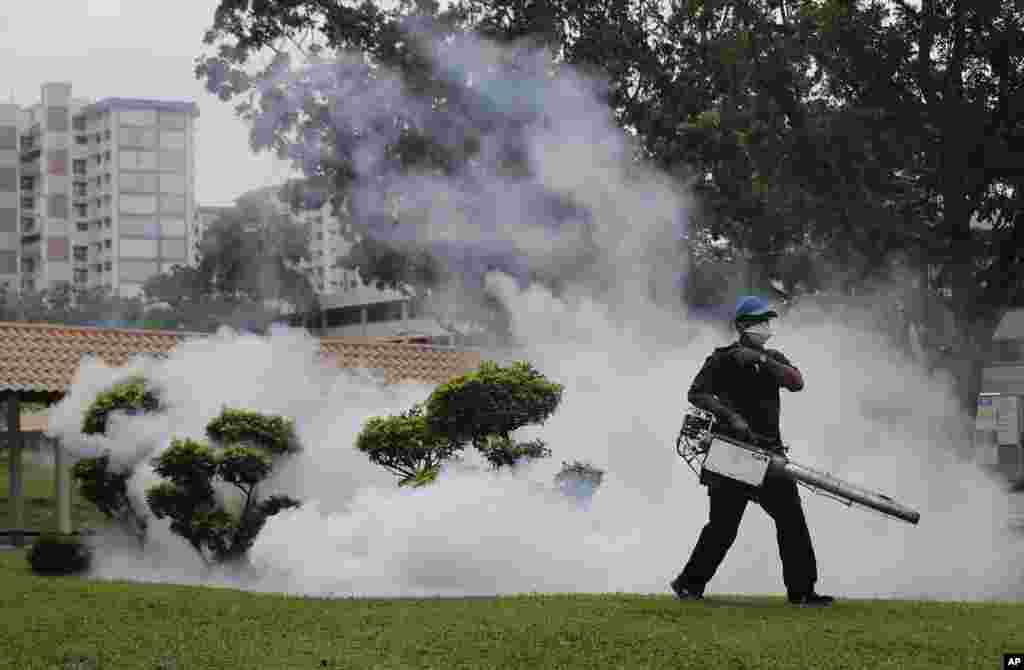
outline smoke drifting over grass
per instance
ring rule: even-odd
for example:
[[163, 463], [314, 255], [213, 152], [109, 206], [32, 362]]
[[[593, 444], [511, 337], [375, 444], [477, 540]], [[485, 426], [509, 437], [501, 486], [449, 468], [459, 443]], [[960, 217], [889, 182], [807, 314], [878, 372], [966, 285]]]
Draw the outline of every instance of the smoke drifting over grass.
[[[263, 493], [283, 492], [305, 501], [303, 508], [271, 518], [253, 550], [254, 569], [249, 575], [206, 575], [184, 544], [156, 522], [153, 545], [141, 557], [132, 545], [102, 550], [96, 571], [99, 577], [223, 584], [253, 589], [342, 596], [478, 595], [499, 593], [597, 591], [660, 592], [684, 562], [707, 516], [707, 496], [672, 449], [684, 405], [682, 395], [707, 352], [720, 341], [708, 332], [676, 323], [672, 330], [652, 331], [653, 320], [614, 321], [606, 308], [588, 298], [556, 298], [537, 286], [521, 292], [510, 278], [495, 276], [490, 283], [516, 317], [515, 330], [527, 343], [523, 351], [545, 374], [566, 385], [564, 404], [546, 425], [521, 431], [524, 438], [543, 434], [555, 456], [514, 473], [491, 474], [472, 459], [447, 469], [438, 485], [416, 490], [397, 489], [393, 476], [372, 465], [351, 446], [362, 422], [371, 415], [398, 412], [429, 394], [424, 385], [381, 386], [370, 379], [325, 369], [316, 362], [315, 340], [291, 330], [266, 338], [230, 335], [185, 345], [166, 362], [133, 366], [163, 386], [170, 410], [162, 417], [120, 417], [103, 443], [124, 461], [138, 461], [140, 440], [156, 451], [166, 446], [171, 435], [201, 437], [204, 424], [226, 404], [294, 415], [304, 448]], [[1006, 530], [1010, 497], [972, 465], [956, 460], [953, 441], [934, 428], [956, 408], [948, 387], [888, 352], [881, 338], [827, 324], [797, 329], [783, 322], [775, 344], [803, 368], [808, 385], [804, 393], [783, 395], [783, 430], [794, 458], [891, 494], [922, 511], [922, 522], [916, 527], [802, 492], [819, 560], [821, 589], [852, 597], [997, 598], [1024, 596], [1018, 556], [1024, 542]], [[773, 526], [757, 505], [749, 506], [738, 539], [709, 590], [720, 593], [780, 593], [783, 589]], [[52, 416], [53, 430], [69, 445], [83, 445], [78, 429], [86, 394], [128, 373], [89, 366]], [[588, 510], [556, 492], [552, 480], [561, 460], [585, 459], [608, 471]], [[153, 479], [147, 467], [130, 483], [137, 496]]]
[[[51, 414], [52, 432], [83, 454], [108, 446], [122, 463], [144, 463], [130, 485], [138, 497], [154, 478], [146, 463], [175, 436], [202, 438], [205, 425], [225, 404], [293, 416], [304, 448], [261, 493], [286, 493], [306, 503], [270, 519], [252, 551], [253, 570], [243, 575], [206, 574], [183, 543], [156, 522], [148, 552], [108, 545], [98, 556], [96, 576], [236, 585], [251, 589], [329, 595], [396, 596], [598, 591], [667, 592], [667, 583], [681, 569], [707, 517], [707, 495], [673, 449], [690, 382], [712, 347], [726, 343], [709, 326], [687, 322], [660, 299], [679, 269], [674, 246], [683, 225], [687, 202], [665, 176], [631, 163], [630, 142], [578, 77], [488, 83], [495, 105], [525, 104], [548, 115], [546, 124], [527, 128], [525, 143], [533, 176], [517, 182], [480, 167], [472, 189], [434, 176], [406, 177], [405, 190], [431, 213], [417, 233], [469, 252], [449, 259], [484, 278], [484, 288], [508, 309], [521, 356], [566, 388], [562, 406], [545, 426], [521, 430], [517, 438], [544, 437], [554, 456], [514, 472], [491, 473], [472, 457], [443, 471], [439, 484], [408, 491], [354, 449], [355, 436], [367, 417], [401, 412], [430, 392], [424, 385], [381, 386], [372, 379], [326, 369], [317, 363], [313, 339], [285, 329], [265, 338], [227, 334], [183, 346], [164, 362], [140, 362], [120, 371], [85, 365], [70, 394]], [[957, 411], [948, 382], [928, 377], [889, 350], [881, 338], [826, 322], [801, 327], [795, 319], [783, 322], [773, 343], [802, 368], [808, 388], [783, 397], [783, 432], [795, 459], [888, 493], [922, 511], [918, 528], [802, 493], [819, 560], [820, 591], [863, 597], [989, 598], [1022, 596], [1021, 539], [1005, 531], [1010, 501], [995, 483], [955, 456], [954, 438], [939, 429]], [[553, 225], [538, 194], [548, 191], [571, 195], [592, 220], [600, 257], [594, 269], [556, 296], [484, 257], [525, 255], [559, 263], [572, 254], [573, 224]], [[735, 545], [709, 589], [711, 593], [780, 593], [783, 589], [774, 530], [766, 514], [751, 504]], [[96, 391], [137, 370], [161, 385], [168, 412], [160, 417], [120, 417], [108, 438], [85, 439], [79, 434], [82, 410]], [[605, 480], [586, 510], [557, 492], [552, 480], [561, 462], [579, 459], [606, 470]], [[465, 71], [493, 59], [494, 48], [473, 44], [444, 52], [452, 71]], [[477, 215], [462, 218], [450, 203], [466, 199]], [[389, 104], [402, 104], [400, 86], [382, 88]], [[343, 99], [360, 115], [360, 97]]]

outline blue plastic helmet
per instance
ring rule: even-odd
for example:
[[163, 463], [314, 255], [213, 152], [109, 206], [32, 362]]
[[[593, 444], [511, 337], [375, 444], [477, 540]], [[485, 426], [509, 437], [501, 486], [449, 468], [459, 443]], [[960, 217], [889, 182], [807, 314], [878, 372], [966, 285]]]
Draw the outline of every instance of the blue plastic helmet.
[[764, 299], [758, 296], [743, 296], [737, 301], [734, 318], [735, 322], [761, 320], [778, 317], [777, 312], [771, 309], [770, 304]]

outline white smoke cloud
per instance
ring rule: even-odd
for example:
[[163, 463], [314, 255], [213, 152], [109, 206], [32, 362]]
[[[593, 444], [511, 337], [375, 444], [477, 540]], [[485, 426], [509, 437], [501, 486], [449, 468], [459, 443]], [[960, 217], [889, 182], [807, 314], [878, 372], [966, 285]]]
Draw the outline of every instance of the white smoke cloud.
[[[423, 385], [383, 386], [372, 379], [324, 369], [317, 361], [313, 339], [286, 329], [264, 338], [227, 334], [182, 346], [165, 362], [137, 362], [122, 371], [87, 364], [50, 420], [55, 433], [82, 454], [109, 447], [120, 461], [142, 463], [130, 486], [137, 497], [154, 478], [145, 463], [172, 437], [202, 437], [205, 424], [226, 404], [294, 416], [304, 448], [262, 493], [283, 492], [304, 501], [304, 507], [271, 518], [252, 550], [253, 571], [240, 576], [205, 573], [179, 540], [158, 523], [147, 552], [107, 545], [99, 557], [96, 576], [233, 585], [251, 589], [329, 595], [398, 596], [554, 592], [667, 592], [667, 584], [683, 566], [707, 517], [707, 494], [674, 451], [688, 385], [721, 336], [649, 300], [651, 282], [666, 287], [673, 270], [673, 244], [687, 211], [687, 200], [664, 175], [632, 163], [630, 144], [581, 78], [567, 78], [505, 92], [494, 82], [495, 100], [544, 108], [550, 125], [531, 129], [527, 145], [536, 184], [583, 202], [594, 216], [607, 292], [578, 284], [558, 296], [500, 274], [489, 275], [485, 286], [508, 308], [523, 357], [565, 388], [563, 404], [546, 425], [522, 430], [521, 438], [544, 437], [554, 456], [513, 473], [489, 473], [473, 457], [444, 471], [439, 484], [416, 490], [397, 489], [394, 478], [353, 449], [355, 438], [365, 418], [404, 411], [431, 391]], [[783, 433], [796, 460], [895, 496], [923, 513], [917, 528], [802, 493], [819, 561], [820, 591], [860, 597], [994, 598], [1022, 596], [1021, 538], [1005, 531], [1011, 501], [995, 482], [956, 457], [955, 440], [940, 427], [957, 412], [948, 380], [930, 378], [893, 353], [880, 338], [830, 323], [803, 326], [783, 322], [774, 344], [803, 369], [808, 390], [783, 396]], [[544, 227], [507, 195], [508, 180], [482, 172], [475, 206], [490, 206], [481, 220], [452, 217], [446, 202], [462, 196], [435, 177], [409, 177], [411, 195], [435, 203], [432, 234], [449, 233], [462, 241], [506, 239], [531, 252], [545, 251]], [[774, 529], [766, 514], [751, 504], [734, 545], [708, 591], [723, 593], [780, 593], [783, 589]], [[87, 440], [80, 436], [81, 413], [96, 391], [138, 369], [161, 386], [169, 410], [161, 417], [123, 417], [114, 421], [110, 437]], [[552, 480], [561, 462], [579, 459], [607, 470], [604, 482], [586, 509], [555, 493]], [[493, 47], [472, 44], [443, 53], [452, 68], [473, 68], [493, 57]], [[359, 114], [359, 100], [349, 98], [350, 114]]]
[[[523, 354], [566, 389], [563, 404], [545, 426], [521, 430], [523, 437], [544, 436], [555, 455], [515, 473], [488, 473], [473, 458], [446, 471], [438, 485], [416, 490], [397, 489], [395, 479], [353, 449], [354, 438], [366, 417], [401, 411], [430, 393], [423, 385], [384, 386], [371, 379], [332, 371], [317, 363], [314, 340], [291, 330], [266, 337], [226, 335], [185, 345], [165, 362], [134, 366], [161, 384], [170, 409], [164, 417], [121, 417], [103, 444], [130, 461], [143, 443], [157, 453], [172, 435], [202, 437], [202, 427], [226, 404], [294, 415], [304, 448], [264, 493], [283, 492], [305, 501], [304, 507], [271, 518], [252, 551], [254, 570], [248, 576], [207, 574], [182, 543], [157, 523], [154, 542], [142, 556], [131, 545], [101, 550], [96, 576], [230, 585], [253, 589], [313, 594], [375, 596], [469, 595], [533, 592], [661, 592], [684, 563], [707, 516], [707, 494], [673, 451], [686, 389], [707, 353], [721, 342], [706, 331], [676, 343], [643, 332], [651, 321], [615, 322], [607, 309], [589, 298], [557, 299], [537, 286], [521, 292], [509, 277], [493, 277], [490, 284], [516, 317], [515, 332], [527, 342]], [[932, 428], [936, 421], [956, 410], [948, 383], [931, 379], [890, 353], [880, 338], [832, 325], [792, 328], [783, 322], [775, 343], [803, 369], [808, 389], [783, 397], [783, 431], [795, 459], [889, 494], [922, 511], [921, 525], [913, 526], [801, 492], [820, 565], [820, 590], [850, 597], [992, 598], [1024, 596], [1018, 555], [1024, 539], [1006, 531], [1012, 500], [975, 466], [957, 460], [953, 443]], [[777, 593], [783, 590], [773, 524], [758, 506], [750, 504], [736, 542], [708, 590], [713, 593]], [[53, 431], [69, 445], [79, 444], [81, 398], [124, 374], [94, 366], [83, 369], [69, 397], [52, 414]], [[587, 460], [608, 472], [587, 510], [554, 491], [552, 480], [561, 460]], [[130, 485], [138, 497], [154, 478], [144, 467]]]

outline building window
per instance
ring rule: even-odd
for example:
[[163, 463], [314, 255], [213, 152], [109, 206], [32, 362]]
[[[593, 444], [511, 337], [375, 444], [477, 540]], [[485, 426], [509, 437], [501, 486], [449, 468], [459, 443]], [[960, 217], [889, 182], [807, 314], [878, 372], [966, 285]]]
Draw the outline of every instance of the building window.
[[120, 130], [118, 144], [122, 147], [126, 147], [152, 149], [156, 148], [156, 134], [155, 130], [144, 128], [125, 127]]
[[77, 284], [85, 284], [88, 279], [88, 270], [79, 268], [74, 270], [74, 282]]
[[86, 132], [86, 125], [87, 119], [83, 116], [75, 116], [72, 121], [72, 126], [75, 131], [82, 132]]
[[150, 151], [136, 151], [124, 150], [119, 152], [119, 160], [121, 169], [132, 170], [156, 170], [156, 152]]
[[76, 216], [80, 218], [84, 218], [88, 216], [87, 211], [88, 208], [86, 204], [80, 204], [82, 203], [74, 205]]
[[161, 194], [160, 199], [161, 213], [176, 214], [185, 214], [185, 195]]
[[67, 176], [68, 149], [57, 149], [57, 150], [47, 151], [47, 170], [48, 174], [56, 176]]
[[160, 147], [166, 149], [184, 149], [186, 145], [186, 137], [184, 132], [173, 132], [163, 131], [160, 135]]
[[86, 261], [87, 259], [88, 248], [84, 245], [75, 245], [73, 248], [73, 256], [75, 261]]
[[48, 107], [46, 110], [47, 130], [53, 132], [68, 132], [68, 117], [69, 111], [67, 107]]
[[173, 130], [182, 130], [186, 128], [187, 122], [187, 118], [185, 113], [161, 111], [159, 120], [161, 128]]
[[89, 228], [89, 223], [87, 222], [78, 222], [77, 225], [76, 223], [78, 232], [88, 232]]
[[111, 261], [108, 261], [104, 262], [104, 270], [107, 271], [111, 271], [112, 269], [112, 263]]
[[108, 250], [112, 249], [112, 240], [108, 238], [104, 240], [104, 248]]
[[144, 174], [122, 173], [120, 177], [120, 188], [123, 193], [129, 192], [142, 193], [157, 193], [158, 179], [156, 174]]
[[161, 172], [184, 172], [186, 167], [186, 156], [185, 151], [175, 150], [160, 150], [159, 168]]

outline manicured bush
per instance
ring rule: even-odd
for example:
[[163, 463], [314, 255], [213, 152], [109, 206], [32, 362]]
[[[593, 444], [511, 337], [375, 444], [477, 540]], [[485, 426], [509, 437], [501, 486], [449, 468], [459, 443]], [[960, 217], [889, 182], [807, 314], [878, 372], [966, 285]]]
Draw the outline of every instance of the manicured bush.
[[430, 431], [421, 405], [417, 404], [406, 412], [396, 416], [373, 417], [366, 421], [356, 440], [356, 448], [367, 455], [373, 463], [381, 465], [400, 478], [399, 485], [422, 486], [435, 480], [441, 464], [456, 452], [457, 447], [446, 438]]
[[133, 506], [127, 492], [127, 482], [133, 472], [127, 468], [118, 468], [111, 466], [109, 450], [100, 456], [81, 459], [71, 469], [72, 476], [79, 484], [79, 491], [83, 498], [93, 504], [104, 515], [139, 540], [140, 544], [144, 543], [148, 525], [148, 521], [145, 514]]
[[160, 410], [160, 400], [156, 391], [143, 376], [134, 376], [100, 393], [86, 411], [83, 418], [82, 433], [87, 435], [96, 434], [105, 434], [109, 415], [115, 411], [135, 411], [151, 412]]
[[491, 361], [484, 361], [476, 371], [456, 377], [438, 386], [429, 397], [425, 406], [416, 405], [408, 412], [397, 416], [373, 417], [366, 422], [356, 441], [356, 448], [368, 455], [373, 462], [381, 465], [400, 477], [400, 485], [422, 486], [435, 480], [443, 462], [456, 457], [471, 443], [495, 469], [512, 467], [525, 460], [548, 457], [551, 453], [542, 439], [515, 443], [509, 433], [525, 425], [543, 423], [555, 411], [561, 400], [563, 386], [550, 381], [523, 360], [504, 368]]
[[29, 565], [34, 573], [45, 575], [66, 575], [83, 573], [90, 567], [92, 556], [91, 550], [79, 537], [51, 533], [40, 536], [30, 548], [26, 555]]
[[[148, 489], [146, 496], [147, 504], [158, 519], [169, 518], [171, 531], [185, 539], [206, 563], [244, 562], [257, 536], [268, 518], [283, 510], [299, 506], [299, 502], [287, 496], [279, 495], [260, 499], [256, 488], [271, 474], [276, 461], [282, 456], [299, 451], [292, 420], [283, 417], [264, 415], [252, 411], [224, 408], [221, 414], [209, 423], [206, 432], [215, 441], [214, 445], [190, 439], [173, 439], [169, 448], [153, 460], [154, 472], [167, 480]], [[242, 504], [237, 513], [228, 510], [217, 496], [217, 484], [228, 484], [241, 492]]]
[[489, 435], [507, 436], [513, 431], [527, 425], [544, 423], [553, 413], [561, 401], [563, 386], [550, 381], [524, 360], [503, 368], [492, 361], [484, 361], [476, 371], [452, 379], [438, 386], [430, 396], [426, 405], [428, 421], [431, 430], [457, 443], [471, 442], [479, 449]]
[[[149, 521], [145, 512], [136, 508], [127, 494], [127, 482], [133, 474], [131, 467], [113, 467], [109, 451], [100, 456], [81, 459], [72, 469], [72, 476], [78, 483], [83, 497], [92, 503], [108, 518], [114, 521], [125, 531], [135, 536], [142, 545], [145, 541]], [[155, 412], [161, 409], [160, 399], [157, 392], [143, 376], [133, 376], [99, 393], [83, 414], [82, 431], [85, 435], [105, 434], [110, 414], [115, 411], [138, 412]]]

